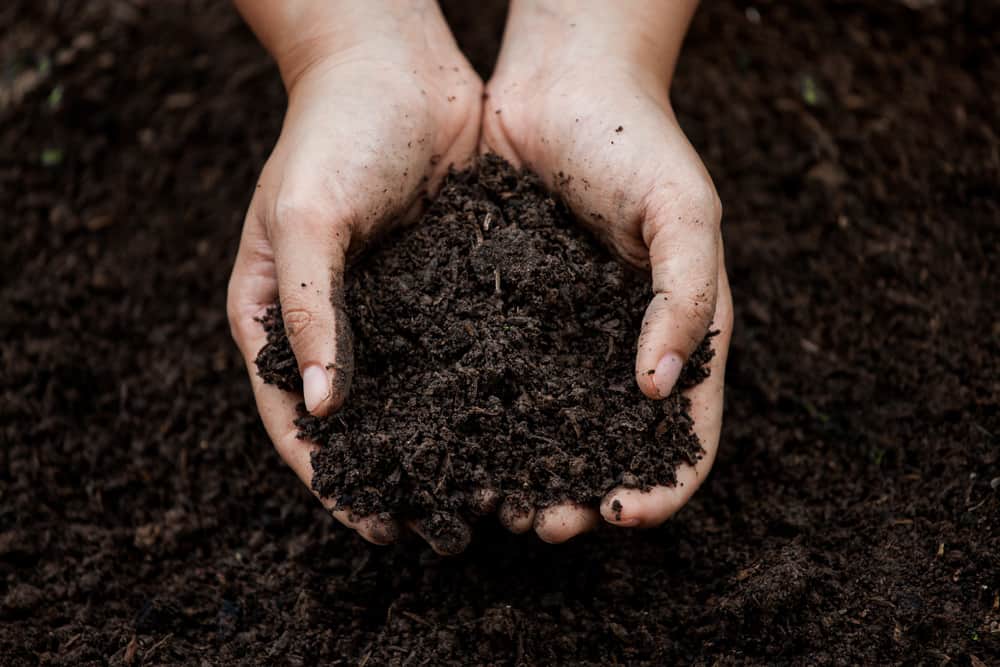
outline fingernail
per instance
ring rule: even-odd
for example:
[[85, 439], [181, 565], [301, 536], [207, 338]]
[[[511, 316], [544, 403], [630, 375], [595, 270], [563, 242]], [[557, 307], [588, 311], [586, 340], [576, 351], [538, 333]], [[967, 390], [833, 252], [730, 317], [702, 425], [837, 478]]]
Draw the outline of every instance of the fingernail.
[[303, 383], [303, 394], [306, 407], [309, 412], [313, 412], [316, 408], [329, 398], [331, 391], [331, 385], [326, 372], [320, 365], [309, 365], [304, 371], [302, 375]]
[[399, 526], [393, 518], [387, 513], [382, 513], [368, 519], [368, 530], [369, 534], [376, 543], [386, 545], [396, 542], [400, 536]]
[[637, 518], [623, 518], [624, 508], [620, 500], [616, 498], [610, 503], [611, 517], [609, 521], [616, 525], [622, 527], [631, 527], [636, 526], [639, 522]]
[[669, 353], [660, 360], [656, 367], [654, 377], [654, 383], [660, 398], [666, 398], [670, 393], [679, 378], [683, 365], [683, 360], [676, 353]]

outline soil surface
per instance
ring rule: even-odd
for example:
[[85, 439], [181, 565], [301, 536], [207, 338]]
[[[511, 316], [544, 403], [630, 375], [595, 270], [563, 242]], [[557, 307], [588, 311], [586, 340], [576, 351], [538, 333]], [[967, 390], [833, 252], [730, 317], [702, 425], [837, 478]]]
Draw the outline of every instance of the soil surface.
[[[357, 364], [349, 399], [342, 410], [325, 418], [312, 417], [300, 404], [299, 436], [323, 446], [313, 454], [313, 490], [360, 516], [383, 513], [418, 519], [456, 535], [455, 517], [471, 518], [486, 513], [483, 490], [492, 497], [487, 506], [504, 502], [516, 512], [567, 502], [595, 506], [614, 486], [648, 489], [656, 485], [675, 486], [678, 465], [694, 465], [705, 452], [693, 430], [689, 400], [682, 392], [705, 379], [713, 352], [708, 338], [691, 357], [670, 397], [663, 401], [645, 399], [634, 380], [634, 356], [642, 317], [651, 294], [649, 279], [614, 260], [544, 188], [540, 180], [491, 154], [463, 173], [452, 173], [422, 220], [389, 238], [346, 273], [344, 304], [353, 326]], [[267, 383], [301, 391], [301, 379], [278, 306], [261, 320], [269, 339], [256, 358], [257, 371]]]
[[[275, 69], [225, 2], [13, 1], [0, 7], [0, 226], [0, 665], [178, 664], [507, 665], [566, 664], [1000, 664], [1000, 204], [1000, 146], [996, 111], [1000, 106], [1000, 12], [996, 2], [925, 2], [885, 0], [703, 3], [689, 37], [672, 92], [679, 119], [708, 165], [726, 208], [724, 229], [737, 320], [727, 375], [727, 414], [715, 470], [687, 507], [663, 528], [641, 532], [606, 529], [557, 547], [507, 533], [486, 519], [465, 555], [442, 560], [418, 541], [372, 548], [330, 518], [276, 455], [259, 425], [242, 361], [227, 335], [225, 288], [246, 204], [280, 125], [284, 99]], [[481, 68], [495, 49], [497, 32], [452, 2], [461, 37]]]

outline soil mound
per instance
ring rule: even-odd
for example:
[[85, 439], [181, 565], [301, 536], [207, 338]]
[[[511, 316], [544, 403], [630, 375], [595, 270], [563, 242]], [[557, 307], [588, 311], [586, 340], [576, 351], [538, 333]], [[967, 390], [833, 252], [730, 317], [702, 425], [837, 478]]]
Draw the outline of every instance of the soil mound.
[[[357, 366], [352, 393], [343, 411], [322, 419], [302, 413], [299, 436], [323, 445], [314, 456], [314, 490], [363, 515], [386, 511], [427, 518], [435, 513], [474, 514], [483, 511], [479, 489], [491, 489], [520, 505], [542, 507], [566, 501], [595, 505], [615, 485], [644, 488], [675, 484], [678, 465], [695, 463], [703, 453], [681, 391], [704, 380], [713, 351], [707, 339], [688, 363], [673, 394], [664, 401], [649, 401], [638, 389], [633, 377], [636, 340], [650, 291], [648, 280], [620, 264], [575, 222], [570, 212], [547, 193], [538, 178], [488, 155], [467, 171], [452, 174], [419, 225], [407, 228], [365, 258], [346, 278], [346, 307], [355, 331]], [[302, 386], [277, 306], [263, 320], [269, 341], [256, 360], [263, 379], [288, 390]]]

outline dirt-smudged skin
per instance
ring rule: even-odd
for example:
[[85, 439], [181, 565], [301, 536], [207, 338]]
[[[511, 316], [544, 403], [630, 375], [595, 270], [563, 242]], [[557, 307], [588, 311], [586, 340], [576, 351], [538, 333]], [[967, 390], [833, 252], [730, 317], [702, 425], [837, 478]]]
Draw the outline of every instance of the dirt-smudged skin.
[[[528, 172], [519, 172], [492, 154], [465, 172], [452, 174], [421, 222], [397, 233], [349, 271], [345, 285], [345, 307], [357, 332], [355, 393], [341, 412], [326, 418], [300, 417], [300, 436], [324, 446], [314, 456], [314, 490], [361, 515], [386, 511], [425, 520], [427, 532], [447, 531], [442, 512], [469, 516], [481, 514], [480, 488], [496, 489], [500, 500], [513, 493], [514, 506], [543, 507], [566, 501], [594, 505], [615, 485], [644, 488], [676, 484], [676, 466], [696, 464], [702, 452], [688, 415], [689, 401], [679, 392], [704, 380], [713, 351], [707, 341], [690, 360], [673, 395], [661, 403], [643, 398], [631, 375], [638, 326], [649, 291], [649, 283], [614, 260]], [[262, 321], [269, 339], [257, 358], [258, 372], [266, 381], [286, 388], [299, 385], [277, 306]]]
[[[700, 4], [674, 83], [677, 116], [708, 165], [726, 207], [727, 262], [736, 305], [722, 440], [714, 470], [685, 509], [659, 529], [634, 532], [608, 528], [553, 548], [532, 535], [512, 535], [485, 517], [463, 556], [440, 559], [420, 540], [378, 549], [332, 520], [276, 454], [260, 425], [244, 366], [227, 329], [224, 298], [248, 198], [281, 126], [285, 95], [272, 64], [227, 2], [13, 1], [0, 3], [0, 95], [13, 79], [25, 97], [0, 111], [0, 631], [0, 665], [14, 667], [108, 665], [524, 665], [1000, 665], [1000, 361], [997, 95], [1000, 91], [1000, 15], [993, 2], [756, 2], [717, 0]], [[503, 21], [484, 15], [484, 2], [446, 1], [469, 30], [457, 35], [482, 67], [491, 62]], [[39, 161], [46, 147], [63, 151], [60, 166]], [[804, 80], [816, 85], [817, 105], [800, 98]]]

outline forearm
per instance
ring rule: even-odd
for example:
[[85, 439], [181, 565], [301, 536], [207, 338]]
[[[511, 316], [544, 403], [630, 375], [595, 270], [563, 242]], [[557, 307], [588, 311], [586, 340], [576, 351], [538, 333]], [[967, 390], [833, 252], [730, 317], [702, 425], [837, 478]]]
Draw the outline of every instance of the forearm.
[[347, 53], [359, 47], [374, 47], [389, 51], [417, 51], [443, 38], [446, 44], [452, 40], [435, 0], [234, 0], [237, 9], [261, 42], [277, 62], [287, 88], [311, 64], [334, 53]]
[[512, 0], [505, 37], [504, 51], [518, 50], [522, 59], [527, 52], [539, 63], [552, 62], [575, 58], [583, 65], [593, 58], [615, 59], [651, 73], [669, 85], [686, 32], [699, 0]]

